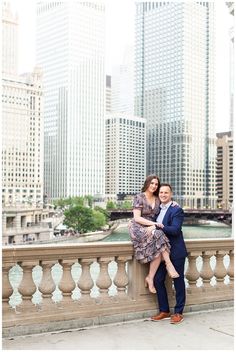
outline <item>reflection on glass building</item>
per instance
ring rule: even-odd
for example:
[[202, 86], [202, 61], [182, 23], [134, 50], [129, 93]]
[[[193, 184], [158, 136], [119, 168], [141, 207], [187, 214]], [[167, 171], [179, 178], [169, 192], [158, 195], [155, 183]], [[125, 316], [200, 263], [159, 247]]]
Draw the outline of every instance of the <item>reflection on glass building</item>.
[[216, 155], [214, 113], [214, 91], [215, 87], [214, 76], [215, 47], [214, 30], [214, 4], [209, 2], [192, 3], [166, 2], [158, 3], [149, 2], [145, 3], [137, 3], [136, 8], [135, 88], [135, 114], [146, 118], [147, 124], [147, 174], [155, 173], [159, 175], [162, 182], [168, 182], [172, 184], [174, 191], [174, 199], [183, 206], [204, 208], [209, 207], [214, 208], [216, 204], [215, 177], [215, 161]]

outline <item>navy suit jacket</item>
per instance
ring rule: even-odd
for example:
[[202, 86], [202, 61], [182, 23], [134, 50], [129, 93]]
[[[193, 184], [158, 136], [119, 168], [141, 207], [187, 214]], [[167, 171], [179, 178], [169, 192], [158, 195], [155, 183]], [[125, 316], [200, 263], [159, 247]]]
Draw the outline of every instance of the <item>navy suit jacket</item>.
[[171, 247], [170, 254], [170, 258], [173, 259], [177, 259], [184, 258], [188, 255], [183, 237], [182, 228], [182, 226], [184, 218], [184, 213], [182, 208], [178, 206], [172, 207], [174, 206], [169, 206], [169, 207], [164, 217], [162, 222], [164, 226], [163, 231], [167, 236], [170, 242]]

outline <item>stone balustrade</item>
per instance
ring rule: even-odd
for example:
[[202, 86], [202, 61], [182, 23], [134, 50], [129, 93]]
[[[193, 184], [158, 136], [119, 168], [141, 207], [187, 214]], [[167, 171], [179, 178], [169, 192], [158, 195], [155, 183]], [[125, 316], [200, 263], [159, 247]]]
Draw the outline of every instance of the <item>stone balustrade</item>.
[[[148, 265], [141, 265], [134, 259], [132, 244], [128, 242], [95, 242], [91, 243], [61, 244], [51, 246], [45, 245], [3, 247], [2, 301], [3, 315], [2, 323], [3, 327], [3, 336], [7, 336], [80, 327], [147, 317], [156, 311], [157, 304], [155, 295], [150, 294], [148, 289], [144, 287], [144, 279], [148, 271]], [[234, 239], [202, 239], [200, 240], [186, 240], [187, 248], [189, 253], [185, 273], [186, 281], [187, 299], [185, 311], [198, 310], [201, 306], [207, 304], [213, 307], [216, 302], [221, 302], [227, 304], [233, 300], [234, 261]], [[17, 287], [11, 282], [9, 273], [16, 264], [23, 274]], [[167, 278], [168, 291], [170, 306], [173, 307], [175, 302], [173, 285], [171, 279]], [[57, 283], [53, 275], [53, 271], [56, 266], [62, 271]], [[36, 268], [41, 275], [40, 282], [36, 282], [33, 277], [33, 272]], [[20, 300], [13, 305], [11, 299], [16, 292]], [[37, 293], [38, 299], [37, 303], [34, 298]], [[55, 300], [56, 290], [59, 294]]]

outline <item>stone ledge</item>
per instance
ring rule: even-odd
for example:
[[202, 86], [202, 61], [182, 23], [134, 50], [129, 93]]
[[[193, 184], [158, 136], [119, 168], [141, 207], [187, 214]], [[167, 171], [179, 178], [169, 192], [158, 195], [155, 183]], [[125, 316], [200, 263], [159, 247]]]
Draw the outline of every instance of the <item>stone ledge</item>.
[[[83, 317], [84, 318], [70, 320], [66, 321], [56, 321], [39, 324], [24, 325], [7, 327], [3, 328], [2, 335], [3, 338], [7, 338], [17, 336], [22, 336], [42, 333], [53, 332], [61, 332], [66, 330], [77, 329], [83, 329], [91, 327], [105, 325], [116, 324], [129, 321], [141, 319], [146, 319], [153, 315], [157, 313], [156, 309], [154, 310], [150, 310], [110, 315], [87, 318]], [[234, 306], [234, 300], [228, 301], [223, 301], [208, 303], [197, 305], [190, 305], [186, 306], [184, 311], [185, 313], [206, 311], [207, 310], [212, 310], [228, 308]]]

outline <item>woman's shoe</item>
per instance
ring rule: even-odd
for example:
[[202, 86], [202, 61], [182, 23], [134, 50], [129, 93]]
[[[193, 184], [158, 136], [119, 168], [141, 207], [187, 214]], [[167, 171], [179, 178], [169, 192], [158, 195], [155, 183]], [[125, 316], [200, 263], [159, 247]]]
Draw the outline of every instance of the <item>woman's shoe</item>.
[[166, 265], [166, 269], [168, 273], [168, 275], [172, 278], [178, 278], [179, 276], [178, 272], [176, 271], [172, 263], [171, 262], [167, 264]]
[[149, 281], [151, 280], [147, 277], [145, 279], [145, 287], [148, 287], [149, 291], [154, 294], [156, 293], [156, 290], [153, 284], [154, 283]]

